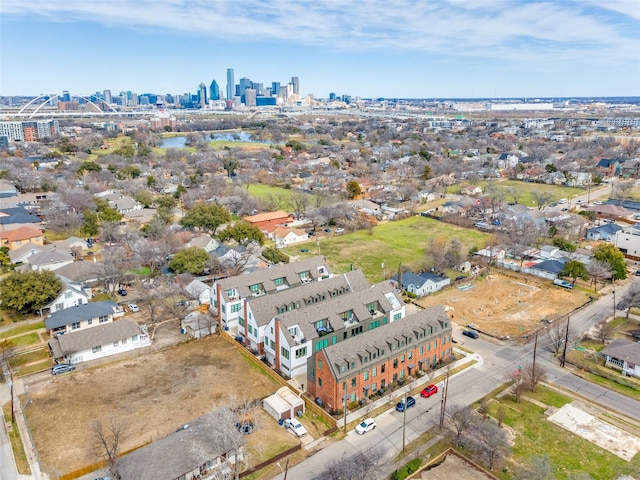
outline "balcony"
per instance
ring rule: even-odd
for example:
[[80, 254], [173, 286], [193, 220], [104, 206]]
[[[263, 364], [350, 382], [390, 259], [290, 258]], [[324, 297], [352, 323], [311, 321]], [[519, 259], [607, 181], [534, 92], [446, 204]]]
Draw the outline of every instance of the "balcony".
[[316, 328], [317, 332], [320, 337], [327, 335], [334, 332], [334, 329], [330, 326], [323, 326]]

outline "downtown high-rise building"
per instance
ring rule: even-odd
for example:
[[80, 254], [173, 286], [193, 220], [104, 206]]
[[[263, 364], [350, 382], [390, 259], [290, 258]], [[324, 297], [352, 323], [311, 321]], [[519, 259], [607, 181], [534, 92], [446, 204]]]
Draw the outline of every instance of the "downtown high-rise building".
[[207, 89], [205, 84], [201, 82], [199, 85], [198, 95], [198, 99], [199, 107], [202, 108], [206, 108], [208, 104], [207, 95]]
[[293, 93], [294, 95], [298, 95], [300, 94], [299, 85], [299, 77], [296, 76], [291, 78], [291, 83], [293, 86]]
[[235, 86], [234, 71], [232, 68], [228, 68], [230, 69], [227, 69], [227, 76], [226, 95], [226, 99], [229, 100], [233, 99], [235, 95]]
[[220, 89], [215, 79], [211, 82], [209, 89], [209, 97], [211, 101], [217, 101], [221, 99], [220, 96]]

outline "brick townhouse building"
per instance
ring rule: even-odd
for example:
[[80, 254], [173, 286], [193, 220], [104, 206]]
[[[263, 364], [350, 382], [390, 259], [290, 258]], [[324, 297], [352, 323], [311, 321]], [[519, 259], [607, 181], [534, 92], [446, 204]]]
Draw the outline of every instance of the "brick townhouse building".
[[411, 376], [415, 376], [417, 371], [430, 369], [440, 361], [449, 357], [452, 353], [452, 330], [450, 321], [442, 306], [434, 306], [396, 321], [365, 332], [346, 341], [337, 343], [315, 352], [307, 361], [307, 389], [312, 398], [316, 398], [331, 411], [342, 410], [345, 396], [348, 403], [360, 400], [371, 395], [393, 383]]

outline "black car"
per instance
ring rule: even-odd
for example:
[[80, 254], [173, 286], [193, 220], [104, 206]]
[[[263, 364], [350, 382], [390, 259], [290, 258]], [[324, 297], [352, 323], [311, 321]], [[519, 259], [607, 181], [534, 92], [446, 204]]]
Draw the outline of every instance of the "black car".
[[464, 330], [462, 333], [462, 334], [471, 338], [475, 339], [479, 338], [479, 334], [476, 332], [472, 330]]

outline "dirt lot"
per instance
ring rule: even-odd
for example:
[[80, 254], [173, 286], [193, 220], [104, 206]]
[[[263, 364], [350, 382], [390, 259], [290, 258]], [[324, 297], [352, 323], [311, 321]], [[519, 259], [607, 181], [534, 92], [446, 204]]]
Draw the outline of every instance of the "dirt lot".
[[[481, 331], [500, 338], [506, 337], [515, 338], [525, 335], [540, 327], [542, 319], [556, 319], [588, 301], [588, 296], [580, 291], [564, 289], [554, 285], [549, 281], [533, 279], [529, 276], [505, 275], [495, 272], [488, 276], [449, 288], [437, 294], [415, 300], [418, 304], [425, 307], [437, 304], [443, 304], [452, 308], [449, 313], [454, 322], [462, 326], [472, 323]], [[464, 291], [458, 288], [467, 285], [473, 287]]]
[[[229, 342], [217, 336], [212, 336], [204, 340], [182, 344], [169, 349], [102, 367], [60, 376], [29, 386], [31, 402], [25, 410], [43, 468], [50, 473], [63, 474], [96, 462], [96, 458], [91, 452], [92, 439], [89, 428], [94, 420], [99, 419], [105, 422], [114, 417], [127, 423], [129, 433], [122, 450], [126, 450], [167, 435], [182, 425], [200, 416], [217, 405], [234, 405], [239, 401], [260, 399], [276, 390], [279, 385], [268, 376], [258, 373], [248, 360]], [[275, 454], [274, 447], [297, 445], [297, 440], [268, 416], [259, 413], [256, 423], [261, 429], [247, 437], [249, 447], [254, 446], [261, 454], [252, 456], [250, 462], [254, 464], [264, 460], [263, 456]]]

